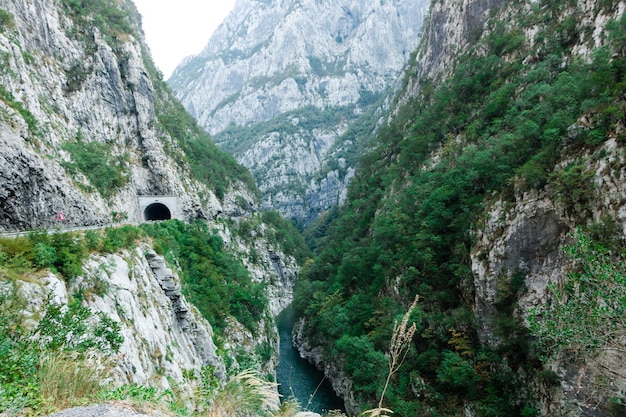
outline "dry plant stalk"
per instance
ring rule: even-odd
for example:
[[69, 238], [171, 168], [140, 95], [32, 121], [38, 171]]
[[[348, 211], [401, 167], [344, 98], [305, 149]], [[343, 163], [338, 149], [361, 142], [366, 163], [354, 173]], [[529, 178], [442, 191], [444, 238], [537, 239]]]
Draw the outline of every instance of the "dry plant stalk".
[[416, 295], [413, 302], [404, 316], [400, 324], [394, 322], [394, 327], [389, 351], [387, 356], [388, 360], [389, 369], [385, 384], [383, 388], [377, 408], [365, 411], [361, 416], [368, 417], [378, 417], [387, 416], [393, 413], [393, 411], [382, 406], [386, 391], [392, 377], [399, 369], [403, 363], [409, 350], [409, 346], [416, 330], [416, 324], [414, 323], [410, 326], [408, 326], [409, 319], [419, 300], [419, 295]]
[[365, 411], [361, 415], [361, 417], [384, 417], [388, 416], [394, 412], [390, 409], [378, 407], [373, 409]]
[[262, 380], [255, 371], [247, 370], [233, 377], [224, 387], [216, 397], [207, 415], [209, 417], [230, 417], [244, 415], [249, 415], [249, 411], [271, 410], [274, 411], [280, 408], [279, 394], [277, 393], [276, 384]]

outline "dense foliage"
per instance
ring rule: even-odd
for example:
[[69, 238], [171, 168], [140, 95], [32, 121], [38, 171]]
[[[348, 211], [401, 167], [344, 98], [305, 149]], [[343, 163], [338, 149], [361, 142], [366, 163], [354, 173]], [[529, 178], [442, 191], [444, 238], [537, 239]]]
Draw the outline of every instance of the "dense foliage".
[[210, 232], [207, 225], [202, 222], [186, 224], [177, 220], [159, 223], [143, 225], [142, 229], [155, 240], [155, 249], [180, 265], [183, 291], [188, 298], [219, 331], [224, 327], [226, 318], [231, 315], [250, 330], [254, 332], [258, 331], [258, 322], [262, 318], [267, 302], [264, 284], [253, 282], [250, 275], [241, 262], [226, 250], [220, 237]]
[[541, 349], [540, 353], [550, 359], [566, 359], [570, 361], [579, 361], [592, 357], [602, 350], [615, 350], [620, 352], [625, 350], [624, 341], [618, 335], [623, 334], [626, 329], [626, 267], [622, 254], [614, 254], [579, 230], [576, 237], [576, 243], [566, 247], [567, 254], [576, 261], [577, 269], [569, 275], [564, 285], [550, 285], [550, 303], [543, 309], [534, 309], [529, 318], [531, 331], [538, 337]]
[[[507, 271], [500, 288], [496, 333], [505, 340], [496, 351], [479, 344], [471, 307], [473, 300], [469, 252], [472, 245], [472, 229], [478, 227], [484, 202], [492, 194], [507, 200], [513, 181], [523, 189], [553, 187], [568, 190], [563, 202], [584, 223], [585, 203], [594, 193], [582, 160], [563, 170], [554, 169], [564, 152], [574, 156], [603, 142], [609, 135], [625, 140], [614, 126], [623, 122], [626, 63], [624, 59], [626, 18], [610, 23], [605, 46], [594, 49], [587, 60], [569, 53], [580, 32], [577, 9], [568, 2], [537, 2], [515, 18], [521, 27], [537, 26], [538, 32], [532, 45], [515, 26], [489, 20], [488, 31], [475, 46], [457, 59], [458, 64], [446, 81], [436, 84], [423, 79], [420, 95], [406, 105], [378, 137], [379, 146], [361, 160], [360, 169], [349, 190], [349, 201], [340, 211], [340, 217], [331, 223], [315, 262], [308, 267], [296, 290], [296, 307], [308, 320], [308, 329], [330, 358], [342, 358], [358, 397], [370, 405], [380, 393], [382, 352], [387, 351], [393, 320], [417, 293], [422, 299], [414, 314], [417, 330], [413, 347], [387, 395], [390, 406], [398, 416], [455, 414], [468, 401], [479, 416], [535, 416], [534, 394], [520, 378], [535, 373], [527, 332], [508, 308], [524, 289], [517, 271]], [[429, 159], [436, 150], [439, 159]]]

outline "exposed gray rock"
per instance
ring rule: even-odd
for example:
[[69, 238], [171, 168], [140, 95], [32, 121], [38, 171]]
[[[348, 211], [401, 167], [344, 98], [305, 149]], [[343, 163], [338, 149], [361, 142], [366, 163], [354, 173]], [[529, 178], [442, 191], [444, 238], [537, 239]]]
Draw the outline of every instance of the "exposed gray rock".
[[[343, 138], [351, 125], [396, 83], [412, 51], [417, 47], [421, 26], [429, 5], [429, 0], [364, 2], [357, 0], [322, 2], [316, 0], [271, 2], [255, 0], [239, 0], [231, 13], [210, 39], [204, 51], [183, 61], [168, 81], [190, 113], [216, 138], [216, 142], [228, 150], [255, 175], [263, 196], [262, 207], [277, 209], [284, 215], [306, 224], [322, 212], [340, 204], [353, 173], [355, 157], [345, 166], [346, 160], [339, 162], [338, 149], [353, 155], [356, 137]], [[246, 140], [237, 128], [245, 128]]]
[[[181, 211], [186, 218], [212, 218], [237, 212], [236, 197], [255, 202], [254, 192], [237, 182], [220, 201], [212, 190], [194, 180], [180, 155], [177, 141], [162, 129], [156, 117], [154, 84], [144, 64], [143, 38], [127, 36], [114, 43], [94, 25], [93, 32], [78, 37], [76, 24], [59, 3], [53, 0], [19, 1], [0, 1], [0, 7], [11, 15], [12, 23], [0, 30], [0, 54], [2, 61], [0, 84], [9, 95], [0, 101], [0, 193], [0, 232], [55, 227], [55, 215], [62, 210], [67, 220], [62, 224], [72, 226], [97, 225], [110, 222], [112, 212], [126, 213], [133, 220], [136, 216], [138, 195], [174, 195], [179, 198]], [[85, 142], [107, 144], [109, 154], [123, 158], [127, 167], [127, 184], [106, 197], [101, 196], [85, 176], [66, 167], [73, 160], [63, 145], [78, 138]]]
[[[572, 260], [564, 255], [563, 246], [571, 241], [569, 234], [578, 226], [585, 226], [577, 216], [572, 216], [559, 199], [559, 195], [548, 190], [543, 192], [515, 193], [514, 201], [494, 201], [489, 207], [483, 227], [476, 231], [477, 240], [471, 256], [476, 291], [475, 310], [479, 324], [479, 338], [485, 343], [496, 348], [501, 341], [496, 335], [494, 326], [499, 314], [495, 306], [498, 294], [498, 281], [517, 273], [523, 274], [526, 289], [520, 294], [516, 304], [515, 315], [525, 322], [531, 309], [535, 308], [541, 310], [549, 298], [548, 284], [564, 285], [572, 268]], [[626, 369], [626, 357], [613, 349], [600, 349], [589, 363], [556, 362], [549, 364], [548, 368], [561, 378], [560, 385], [553, 387], [537, 385], [542, 393], [542, 415], [553, 415], [558, 412], [570, 412], [577, 416], [602, 416], [608, 414], [597, 407], [607, 396], [620, 395], [626, 380], [621, 370]], [[595, 154], [584, 155], [588, 170], [594, 173], [595, 199], [589, 202], [590, 215], [587, 222], [599, 222], [603, 216], [609, 216], [617, 225], [622, 239], [626, 239], [626, 212], [622, 196], [626, 194], [624, 147], [610, 138]], [[556, 169], [564, 169], [572, 160], [563, 160]], [[623, 339], [626, 335], [615, 335]]]
[[495, 306], [498, 294], [497, 289], [499, 280], [506, 279], [517, 273], [524, 275], [528, 293], [524, 295], [525, 304], [537, 305], [545, 301], [548, 282], [553, 282], [564, 275], [563, 254], [560, 248], [564, 244], [569, 227], [566, 220], [559, 215], [559, 210], [554, 201], [546, 194], [533, 193], [521, 195], [515, 205], [499, 201], [493, 205], [489, 214], [489, 219], [479, 234], [479, 239], [472, 257], [472, 266], [475, 277], [479, 277], [475, 282], [476, 299], [475, 311], [479, 320], [481, 330], [479, 334], [482, 342], [493, 347], [498, 344], [492, 321], [497, 315]]
[[171, 416], [171, 414], [153, 410], [147, 411], [143, 410], [139, 411], [132, 407], [124, 404], [107, 403], [103, 404], [99, 404], [86, 407], [78, 407], [67, 409], [48, 416], [51, 417], [162, 417]]
[[99, 297], [87, 297], [86, 304], [94, 311], [102, 311], [120, 323], [125, 340], [120, 351], [120, 357], [117, 361], [115, 371], [120, 381], [141, 384], [153, 384], [168, 389], [174, 383], [191, 397], [193, 382], [186, 379], [185, 375], [192, 371], [199, 375], [202, 367], [209, 365], [214, 367], [216, 377], [225, 379], [225, 369], [221, 359], [217, 356], [211, 326], [196, 309], [191, 306], [180, 292], [180, 284], [178, 276], [165, 266], [165, 260], [148, 247], [142, 246], [131, 252], [120, 255], [93, 256], [85, 269], [85, 275], [79, 278], [72, 287], [72, 291], [88, 289], [95, 280], [100, 280], [108, 285], [106, 293]]
[[343, 399], [345, 408], [348, 414], [352, 416], [357, 415], [361, 412], [361, 405], [356, 399], [352, 390], [353, 383], [351, 379], [346, 376], [342, 369], [343, 365], [342, 361], [328, 361], [324, 358], [324, 354], [322, 348], [311, 343], [306, 333], [305, 329], [306, 323], [304, 319], [300, 319], [294, 326], [292, 333], [293, 346], [298, 350], [299, 355], [313, 365], [327, 377], [337, 395]]
[[441, 1], [432, 2], [428, 24], [424, 27], [423, 34], [424, 41], [420, 45], [418, 52], [419, 60], [419, 65], [414, 66], [415, 73], [406, 78], [408, 83], [403, 96], [399, 98], [397, 109], [401, 109], [400, 105], [418, 93], [420, 88], [420, 81], [424, 77], [436, 81], [447, 75], [447, 71], [454, 67], [454, 62], [466, 48], [481, 37], [486, 30], [484, 26], [490, 13], [495, 13], [507, 2], [503, 0], [463, 0], [458, 2], [452, 7], [449, 2]]

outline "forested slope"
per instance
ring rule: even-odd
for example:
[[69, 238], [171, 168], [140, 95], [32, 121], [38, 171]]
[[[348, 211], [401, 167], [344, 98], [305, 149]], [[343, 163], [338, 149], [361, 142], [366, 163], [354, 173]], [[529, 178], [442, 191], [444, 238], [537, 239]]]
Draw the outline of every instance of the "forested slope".
[[[576, 358], [564, 354], [575, 336], [553, 330], [538, 332], [552, 313], [557, 322], [559, 300], [575, 300], [567, 285], [572, 258], [559, 256], [552, 276], [520, 264], [497, 271], [488, 297], [478, 290], [484, 278], [479, 263], [491, 256], [477, 237], [497, 239], [486, 231], [497, 224], [502, 235], [511, 231], [505, 213], [533, 198], [552, 202], [550, 214], [559, 220], [549, 243], [531, 239], [527, 253], [519, 257], [532, 264], [546, 253], [560, 250], [575, 228], [615, 250], [602, 261], [606, 268], [623, 273], [614, 257], [623, 242], [622, 189], [615, 187], [613, 195], [602, 195], [603, 179], [619, 183], [623, 173], [626, 20], [623, 16], [624, 3], [607, 1], [588, 2], [564, 1], [469, 2], [463, 5], [434, 2], [422, 47], [405, 81], [407, 88], [395, 117], [381, 131], [376, 149], [363, 158], [337, 219], [331, 222], [324, 237], [317, 242], [318, 254], [296, 287], [296, 307], [304, 318], [304, 331], [312, 345], [322, 347], [331, 378], [344, 388], [351, 413], [377, 404], [383, 385], [394, 320], [400, 319], [417, 294], [420, 300], [411, 318], [418, 326], [404, 363], [392, 380], [383, 402], [399, 416], [472, 415], [482, 416], [583, 415], [610, 415], [622, 411], [618, 374], [624, 375], [624, 368], [605, 375], [604, 392], [583, 377], [578, 382], [582, 397], [568, 397], [565, 386], [577, 384], [564, 364], [591, 365], [601, 341]], [[463, 35], [457, 51], [444, 51], [439, 58], [448, 65], [431, 70], [420, 66], [433, 56], [432, 46], [445, 44], [444, 38], [454, 32], [452, 15], [465, 13], [474, 23]], [[619, 317], [623, 299], [616, 291], [606, 293], [606, 308]], [[544, 283], [532, 309], [517, 302], [535, 289], [540, 278]], [[526, 213], [526, 220], [535, 218], [534, 235], [541, 235], [541, 212]], [[488, 217], [496, 204], [503, 209], [501, 219]], [[577, 266], [594, 263], [578, 254]], [[623, 338], [623, 325], [617, 324], [613, 334]], [[563, 343], [554, 356], [555, 339]], [[605, 286], [618, 289], [621, 285], [607, 281]], [[471, 15], [483, 5], [485, 14]], [[588, 287], [578, 282], [581, 293]]]

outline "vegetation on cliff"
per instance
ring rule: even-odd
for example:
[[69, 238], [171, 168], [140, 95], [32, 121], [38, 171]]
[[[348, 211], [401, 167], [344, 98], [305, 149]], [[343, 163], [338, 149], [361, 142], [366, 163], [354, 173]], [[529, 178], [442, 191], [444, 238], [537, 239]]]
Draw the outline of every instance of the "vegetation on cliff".
[[[56, 233], [34, 232], [25, 237], [0, 239], [0, 368], [0, 412], [21, 410], [38, 416], [64, 407], [109, 399], [142, 399], [153, 403], [166, 402], [170, 408], [182, 407], [176, 392], [165, 392], [150, 386], [138, 387], [129, 385], [117, 388], [101, 383], [108, 379], [109, 363], [90, 363], [89, 358], [116, 352], [123, 341], [119, 324], [104, 314], [95, 314], [80, 302], [84, 299], [104, 296], [111, 289], [107, 281], [96, 278], [89, 279], [89, 285], [76, 286], [65, 306], [48, 297], [41, 308], [30, 307], [22, 289], [26, 282], [36, 283], [48, 271], [55, 273], [70, 287], [84, 272], [84, 266], [90, 254], [114, 253], [137, 247], [140, 241], [151, 241], [154, 248], [179, 270], [183, 293], [211, 323], [220, 338], [227, 319], [232, 316], [252, 333], [260, 333], [259, 323], [268, 310], [264, 284], [253, 281], [241, 262], [226, 249], [220, 237], [203, 222], [185, 223], [173, 220], [140, 226], [126, 226], [76, 233]], [[197, 403], [211, 404], [220, 384], [208, 368], [205, 375], [188, 377], [200, 378], [205, 391], [198, 393]], [[176, 412], [189, 415], [194, 411], [181, 409]]]
[[[551, 187], [563, 190], [562, 202], [583, 226], [588, 226], [585, 205], [595, 194], [589, 176], [580, 162], [560, 171], [554, 168], [564, 155], [575, 156], [594, 149], [610, 136], [624, 142], [623, 131], [617, 127], [624, 122], [626, 17], [609, 22], [603, 44], [585, 56], [573, 54], [570, 47], [579, 42], [590, 43], [591, 31], [580, 19], [582, 12], [570, 1], [539, 1], [520, 8], [511, 6], [508, 24], [494, 18], [487, 21], [485, 35], [457, 59], [449, 78], [438, 84], [423, 78], [420, 91], [380, 133], [378, 147], [361, 160], [359, 171], [349, 190], [348, 201], [318, 246], [318, 255], [296, 287], [296, 306], [308, 321], [307, 330], [315, 343], [324, 347], [327, 361], [339, 361], [353, 383], [357, 399], [364, 404], [374, 404], [383, 384], [379, 370], [384, 364], [393, 321], [417, 294], [421, 300], [412, 317], [418, 329], [411, 350], [386, 395], [386, 404], [399, 416], [430, 415], [455, 415], [468, 404], [480, 416], [536, 416], [537, 392], [529, 387], [540, 368], [526, 329], [510, 308], [524, 288], [524, 280], [514, 275], [500, 287], [499, 319], [495, 330], [503, 341], [496, 350], [478, 343], [475, 317], [471, 310], [474, 301], [470, 254], [474, 228], [479, 227], [483, 208], [487, 197], [511, 198], [513, 184], [523, 190]], [[596, 11], [614, 12], [615, 4], [603, 2]], [[533, 39], [527, 38], [523, 28], [537, 28]], [[546, 374], [547, 384], [556, 381]]]

